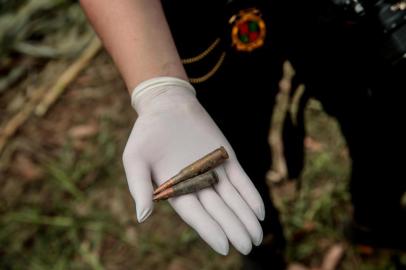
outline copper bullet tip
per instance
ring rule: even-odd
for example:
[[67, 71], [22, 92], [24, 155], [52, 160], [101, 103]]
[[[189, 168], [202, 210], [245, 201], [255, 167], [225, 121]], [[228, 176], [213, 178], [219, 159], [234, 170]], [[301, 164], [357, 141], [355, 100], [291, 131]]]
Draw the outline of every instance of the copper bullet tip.
[[168, 180], [159, 186], [153, 193], [153, 195], [155, 195], [172, 186], [173, 184], [172, 178]]
[[172, 197], [172, 196], [174, 192], [175, 191], [171, 188], [169, 188], [165, 190], [154, 196], [153, 199], [155, 201], [167, 199], [167, 198]]

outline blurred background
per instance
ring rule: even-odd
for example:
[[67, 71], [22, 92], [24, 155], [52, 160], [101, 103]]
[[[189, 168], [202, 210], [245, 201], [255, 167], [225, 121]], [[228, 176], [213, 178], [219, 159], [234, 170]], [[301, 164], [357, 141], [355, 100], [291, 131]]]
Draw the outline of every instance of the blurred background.
[[[122, 151], [136, 117], [123, 83], [111, 60], [92, 31], [77, 1], [61, 0], [0, 0], [0, 269], [161, 269], [178, 270], [201, 269], [238, 269], [241, 259], [234, 249], [225, 257], [216, 254], [189, 228], [183, 223], [166, 202], [159, 203], [151, 217], [144, 224], [136, 224], [134, 205], [128, 191], [121, 160]], [[395, 269], [391, 252], [359, 246], [355, 247], [348, 243], [343, 236], [344, 224], [350, 219], [351, 211], [347, 189], [350, 166], [349, 156], [336, 121], [325, 114], [318, 101], [312, 100], [307, 105], [305, 114], [307, 134], [304, 142], [306, 154], [305, 168], [301, 176], [300, 189], [295, 181], [275, 181], [275, 171], [269, 174], [269, 184], [284, 225], [288, 244], [286, 255], [292, 269]], [[274, 120], [274, 136], [278, 136], [281, 120], [286, 110], [283, 106], [287, 94], [282, 91]], [[405, 255], [395, 255], [406, 263]]]

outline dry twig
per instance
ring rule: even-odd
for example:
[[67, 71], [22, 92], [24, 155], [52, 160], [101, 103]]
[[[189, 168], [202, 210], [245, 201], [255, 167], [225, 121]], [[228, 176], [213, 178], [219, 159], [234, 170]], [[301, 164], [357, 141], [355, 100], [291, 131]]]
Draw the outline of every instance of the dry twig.
[[335, 270], [343, 257], [345, 249], [343, 244], [335, 244], [328, 250], [324, 258], [321, 266], [321, 270]]
[[49, 108], [63, 92], [65, 89], [88, 64], [91, 59], [97, 54], [101, 47], [101, 42], [96, 36], [75, 62], [67, 68], [48, 91], [47, 86], [41, 86], [33, 91], [30, 99], [23, 108], [10, 119], [0, 130], [0, 154], [3, 150], [10, 137], [14, 135], [17, 130], [24, 124], [34, 110], [37, 115], [41, 116], [45, 114]]
[[46, 88], [42, 86], [33, 91], [31, 98], [26, 105], [7, 122], [0, 130], [0, 154], [1, 154], [9, 138], [14, 135], [18, 128], [22, 126], [31, 114], [37, 103], [41, 98], [44, 95]]
[[291, 90], [291, 81], [294, 75], [293, 69], [290, 63], [286, 61], [283, 66], [283, 77], [280, 82], [279, 85], [280, 90], [276, 97], [276, 101], [272, 116], [271, 125], [271, 129], [269, 138], [269, 142], [271, 147], [272, 157], [272, 167], [268, 175], [268, 179], [273, 182], [278, 182], [288, 177], [287, 167], [284, 152], [282, 135], [284, 122], [288, 112], [290, 95]]
[[100, 40], [96, 37], [94, 37], [90, 44], [84, 51], [78, 59], [67, 69], [63, 73], [49, 90], [45, 96], [41, 101], [35, 108], [35, 114], [38, 116], [43, 116], [48, 110], [51, 105], [55, 103], [59, 96], [63, 93], [66, 88], [77, 76], [88, 64], [91, 59], [98, 53], [102, 46]]

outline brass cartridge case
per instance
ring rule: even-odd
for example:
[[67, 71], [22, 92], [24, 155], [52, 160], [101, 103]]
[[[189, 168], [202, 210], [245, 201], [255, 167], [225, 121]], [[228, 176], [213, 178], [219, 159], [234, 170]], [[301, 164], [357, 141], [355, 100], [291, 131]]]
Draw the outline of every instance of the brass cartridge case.
[[229, 157], [227, 152], [223, 146], [221, 146], [203, 157], [184, 168], [177, 174], [162, 184], [155, 190], [153, 194], [155, 195], [166, 189], [179, 183], [185, 180], [208, 171], [214, 168], [223, 162]]
[[219, 181], [216, 171], [209, 171], [207, 172], [188, 179], [171, 187], [170, 187], [155, 195], [153, 199], [155, 201], [159, 200], [168, 199], [168, 198], [185, 194], [196, 192], [202, 189], [207, 188], [215, 184]]

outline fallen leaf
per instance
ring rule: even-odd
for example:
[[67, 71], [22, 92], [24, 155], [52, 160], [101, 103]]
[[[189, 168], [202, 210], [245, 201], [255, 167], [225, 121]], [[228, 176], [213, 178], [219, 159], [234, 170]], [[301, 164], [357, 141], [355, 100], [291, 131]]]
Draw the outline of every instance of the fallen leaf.
[[364, 245], [357, 245], [356, 250], [357, 248], [357, 251], [363, 255], [370, 256], [374, 253], [374, 248], [370, 247], [372, 246]]
[[20, 175], [24, 180], [29, 181], [34, 181], [38, 180], [43, 177], [44, 173], [43, 169], [37, 164], [29, 157], [25, 154], [19, 153], [16, 157], [14, 163], [15, 167], [13, 168], [19, 176]]
[[91, 137], [95, 135], [98, 131], [98, 127], [97, 125], [92, 123], [93, 124], [87, 124], [75, 126], [70, 129], [68, 133], [71, 138], [76, 139], [82, 139]]
[[173, 260], [172, 260], [167, 269], [168, 270], [190, 270], [190, 269], [181, 259], [177, 258]]
[[310, 269], [301, 264], [297, 263], [293, 263], [289, 265], [287, 269], [288, 270], [310, 270]]
[[305, 148], [312, 152], [321, 152], [319, 151], [323, 150], [324, 146], [323, 144], [317, 141], [311, 137], [310, 136], [306, 136], [304, 140], [304, 144]]

